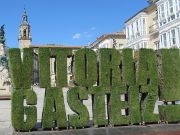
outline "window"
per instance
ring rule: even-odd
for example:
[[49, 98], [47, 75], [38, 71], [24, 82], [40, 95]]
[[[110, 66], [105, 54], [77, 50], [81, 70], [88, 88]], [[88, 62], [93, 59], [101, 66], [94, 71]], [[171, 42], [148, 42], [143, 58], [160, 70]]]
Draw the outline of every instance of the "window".
[[172, 45], [176, 45], [176, 33], [174, 28], [172, 31], [171, 29], [171, 39]]
[[162, 42], [164, 47], [167, 47], [167, 36], [165, 32], [162, 36]]
[[102, 45], [102, 48], [108, 48], [108, 44], [106, 43]]
[[165, 4], [161, 4], [158, 9], [158, 18], [159, 16], [160, 24], [159, 25], [161, 26], [166, 23], [165, 14]]
[[176, 1], [176, 11], [179, 11], [180, 9], [180, 0], [176, 0], [175, 3]]
[[180, 48], [180, 27], [178, 27], [178, 34], [179, 46]]
[[173, 4], [173, 0], [168, 0], [169, 4], [169, 13], [171, 16], [174, 12]]
[[156, 47], [156, 51], [157, 50], [161, 47], [159, 47], [159, 42], [156, 42], [154, 43]]
[[180, 17], [180, 0], [176, 0], [176, 5], [177, 17]]
[[161, 6], [161, 12], [160, 17], [161, 15], [161, 20], [165, 19], [165, 8], [163, 3]]
[[136, 23], [137, 33], [137, 37], [141, 36], [139, 34], [139, 23], [137, 19]]
[[158, 8], [158, 17], [160, 21], [161, 19], [161, 17], [160, 6]]
[[134, 39], [134, 27], [132, 23], [131, 26], [132, 30], [132, 34], [131, 37], [132, 35], [131, 39]]
[[137, 44], [137, 49], [141, 48], [139, 44]]
[[144, 17], [142, 21], [143, 21], [143, 35], [146, 34], [146, 21]]
[[24, 29], [23, 32], [23, 37], [26, 37], [26, 29]]
[[177, 12], [179, 9], [179, 0], [175, 0], [176, 10]]
[[180, 25], [178, 28], [178, 37], [180, 41]]
[[147, 48], [147, 42], [144, 42], [144, 47], [142, 48]]
[[129, 33], [129, 27], [127, 27], [127, 36], [128, 40], [130, 36]]

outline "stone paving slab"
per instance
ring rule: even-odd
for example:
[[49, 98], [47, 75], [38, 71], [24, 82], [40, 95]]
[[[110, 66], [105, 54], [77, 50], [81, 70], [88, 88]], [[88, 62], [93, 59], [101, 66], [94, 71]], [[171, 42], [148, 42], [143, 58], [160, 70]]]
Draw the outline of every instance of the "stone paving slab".
[[0, 135], [12, 135], [13, 133], [13, 129], [11, 128], [0, 128]]
[[105, 128], [95, 128], [83, 129], [79, 129], [59, 131], [51, 131], [27, 132], [20, 133], [16, 132], [13, 133], [13, 135], [180, 135], [180, 124], [169, 124], [167, 125], [155, 125], [143, 126], [119, 127], [109, 128], [111, 127]]

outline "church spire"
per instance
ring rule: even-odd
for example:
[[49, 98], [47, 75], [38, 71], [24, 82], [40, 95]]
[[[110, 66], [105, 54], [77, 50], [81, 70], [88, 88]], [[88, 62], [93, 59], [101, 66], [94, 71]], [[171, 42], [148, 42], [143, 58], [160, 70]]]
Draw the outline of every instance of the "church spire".
[[24, 7], [24, 12], [22, 18], [22, 24], [28, 24], [28, 18], [27, 13], [25, 8]]
[[28, 21], [28, 18], [27, 13], [25, 7], [24, 10], [22, 17], [22, 21], [20, 27], [19, 40], [18, 38], [19, 42], [19, 48], [22, 48], [20, 49], [25, 48], [29, 48], [31, 44], [31, 39], [32, 41], [30, 31], [30, 25]]

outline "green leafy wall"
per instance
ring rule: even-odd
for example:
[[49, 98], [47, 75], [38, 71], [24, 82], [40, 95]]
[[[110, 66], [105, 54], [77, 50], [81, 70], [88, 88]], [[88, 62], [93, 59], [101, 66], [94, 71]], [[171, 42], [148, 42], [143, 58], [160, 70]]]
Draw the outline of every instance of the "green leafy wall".
[[[55, 128], [61, 129], [70, 127], [77, 128], [89, 127], [89, 112], [83, 101], [88, 100], [88, 95], [92, 95], [93, 126], [98, 127], [110, 125], [115, 126], [144, 123], [157, 123], [160, 119], [161, 121], [176, 122], [180, 121], [180, 106], [174, 103], [180, 99], [180, 60], [179, 49], [162, 49], [157, 52], [151, 49], [141, 49], [137, 52], [134, 53], [132, 49], [125, 49], [121, 50], [111, 49], [100, 49], [96, 52], [90, 49], [86, 48], [78, 50], [73, 55], [73, 50], [68, 48], [39, 48], [39, 77], [40, 87], [45, 89], [45, 94], [42, 118], [42, 129], [49, 130]], [[13, 88], [12, 97], [12, 124], [15, 130], [20, 131], [28, 131], [36, 129], [37, 115], [37, 110], [36, 106], [37, 102], [37, 98], [36, 94], [32, 89], [33, 58], [34, 54], [32, 48], [22, 50], [18, 49], [9, 49], [9, 63]], [[67, 73], [67, 58], [70, 58], [71, 56], [73, 60], [72, 64], [73, 68], [74, 86], [68, 86]], [[56, 87], [51, 87], [50, 68], [50, 58], [55, 58]], [[74, 113], [67, 118], [65, 109], [63, 91], [64, 86], [69, 89], [67, 95], [68, 104]], [[158, 98], [165, 103], [159, 107], [159, 114], [154, 114], [154, 107]], [[126, 109], [126, 116], [121, 114], [121, 109]], [[121, 95], [125, 94], [125, 101], [121, 101]], [[107, 105], [105, 105], [105, 97], [107, 97]], [[107, 106], [107, 119], [106, 116], [106, 108]], [[23, 118], [26, 114], [27, 119]], [[23, 56], [21, 56], [21, 52], [23, 52]], [[172, 102], [172, 104], [168, 104], [168, 102]], [[26, 100], [26, 105], [23, 104]]]

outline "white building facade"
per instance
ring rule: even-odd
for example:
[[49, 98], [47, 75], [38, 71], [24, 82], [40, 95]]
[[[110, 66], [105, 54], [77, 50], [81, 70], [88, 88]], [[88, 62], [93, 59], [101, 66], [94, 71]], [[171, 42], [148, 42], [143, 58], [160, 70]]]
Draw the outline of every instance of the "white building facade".
[[158, 10], [158, 14], [159, 30], [160, 44], [160, 48], [180, 48], [180, 0], [160, 0], [156, 2]]
[[149, 39], [147, 26], [147, 13], [143, 12], [141, 12], [138, 14], [133, 18], [127, 22], [126, 23], [126, 30], [127, 44], [126, 48], [131, 48], [135, 49], [144, 48], [148, 47], [148, 43]]
[[136, 50], [140, 49], [141, 48], [151, 48], [157, 50], [157, 49], [166, 48], [180, 48], [180, 0], [151, 0], [149, 1], [150, 5], [146, 8], [145, 8], [126, 21], [125, 25], [126, 29], [127, 44], [121, 48], [132, 48]]
[[101, 37], [97, 38], [98, 39], [87, 47], [90, 48], [97, 50], [95, 49], [104, 48], [113, 48], [120, 49], [121, 47], [122, 46], [126, 44], [127, 43], [125, 31], [123, 30], [124, 31], [108, 34], [102, 35]]
[[150, 48], [155, 49], [156, 47], [159, 43], [158, 41], [159, 41], [157, 34], [158, 34], [157, 28], [157, 7], [155, 3], [151, 3], [149, 6], [140, 11], [129, 19], [127, 20], [125, 24], [126, 30], [127, 44], [121, 48], [131, 48], [135, 50], [137, 50], [141, 48]]

